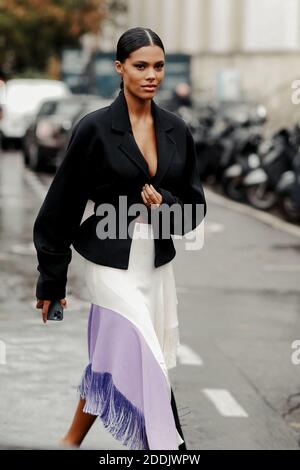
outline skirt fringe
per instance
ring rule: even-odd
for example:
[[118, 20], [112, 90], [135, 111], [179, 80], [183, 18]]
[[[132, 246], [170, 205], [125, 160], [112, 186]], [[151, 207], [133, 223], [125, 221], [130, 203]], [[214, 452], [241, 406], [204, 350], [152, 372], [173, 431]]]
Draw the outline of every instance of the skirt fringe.
[[148, 449], [148, 444], [145, 425], [145, 421], [143, 413], [126, 398], [117, 388], [114, 384], [111, 373], [100, 373], [92, 370], [91, 364], [88, 364], [85, 370], [80, 384], [77, 389], [81, 397], [86, 400], [83, 410], [84, 412], [99, 416], [102, 421], [105, 428], [119, 441], [124, 445], [133, 450]]

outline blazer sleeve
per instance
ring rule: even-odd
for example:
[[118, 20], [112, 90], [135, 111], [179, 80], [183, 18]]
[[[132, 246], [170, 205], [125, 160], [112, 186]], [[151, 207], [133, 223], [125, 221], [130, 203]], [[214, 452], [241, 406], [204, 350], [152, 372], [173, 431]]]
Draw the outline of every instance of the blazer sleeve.
[[33, 240], [37, 253], [39, 274], [36, 287], [36, 298], [46, 300], [63, 299], [66, 294], [67, 272], [72, 256], [71, 245], [75, 231], [80, 224], [88, 199], [89, 174], [88, 170], [91, 153], [93, 131], [87, 124], [84, 117], [73, 127], [70, 139], [66, 148], [64, 159], [56, 172], [33, 226]]
[[166, 189], [159, 186], [157, 190], [162, 196], [162, 204], [165, 204], [170, 207], [174, 204], [180, 204], [182, 217], [183, 218], [174, 220], [171, 214], [170, 227], [171, 234], [184, 235], [192, 231], [201, 223], [205, 216], [207, 211], [207, 205], [204, 192], [200, 178], [200, 174], [197, 153], [193, 137], [189, 128], [186, 125], [186, 161], [181, 183], [179, 184], [175, 194]]

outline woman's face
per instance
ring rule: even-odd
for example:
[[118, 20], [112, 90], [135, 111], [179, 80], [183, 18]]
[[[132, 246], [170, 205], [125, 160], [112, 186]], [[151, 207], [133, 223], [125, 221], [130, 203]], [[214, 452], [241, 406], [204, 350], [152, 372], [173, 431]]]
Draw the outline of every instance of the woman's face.
[[[142, 99], [152, 98], [164, 77], [164, 65], [165, 61], [164, 52], [158, 45], [150, 45], [148, 46], [142, 47], [131, 53], [124, 63], [115, 60], [115, 66], [118, 73], [123, 77], [124, 87], [132, 94]], [[147, 84], [149, 86], [155, 86], [152, 88], [146, 88]]]

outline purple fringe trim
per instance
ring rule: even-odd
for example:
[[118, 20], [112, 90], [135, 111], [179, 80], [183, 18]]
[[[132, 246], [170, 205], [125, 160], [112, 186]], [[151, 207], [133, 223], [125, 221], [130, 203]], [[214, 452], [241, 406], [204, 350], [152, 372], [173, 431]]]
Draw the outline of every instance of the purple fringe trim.
[[141, 410], [135, 406], [118, 390], [114, 384], [110, 373], [101, 373], [93, 371], [90, 362], [85, 370], [77, 390], [81, 397], [86, 400], [83, 411], [94, 415], [98, 415], [107, 430], [119, 441], [126, 446], [133, 450], [140, 449], [144, 450], [149, 449], [145, 427], [145, 423], [144, 416]]

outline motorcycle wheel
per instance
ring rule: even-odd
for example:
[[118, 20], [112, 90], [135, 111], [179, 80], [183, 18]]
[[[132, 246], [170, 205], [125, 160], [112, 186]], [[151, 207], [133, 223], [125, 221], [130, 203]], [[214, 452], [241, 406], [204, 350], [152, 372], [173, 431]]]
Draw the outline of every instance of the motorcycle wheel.
[[298, 223], [300, 222], [300, 207], [295, 205], [292, 199], [288, 196], [284, 196], [281, 203], [281, 207], [285, 217], [291, 222]]
[[246, 188], [246, 196], [248, 201], [250, 205], [258, 209], [266, 211], [271, 209], [275, 207], [278, 201], [278, 195], [273, 191], [268, 189], [264, 183], [262, 184], [250, 186]]
[[238, 202], [244, 202], [245, 200], [244, 188], [241, 184], [239, 179], [231, 178], [229, 179], [224, 179], [222, 182], [223, 189], [225, 194], [231, 199]]

